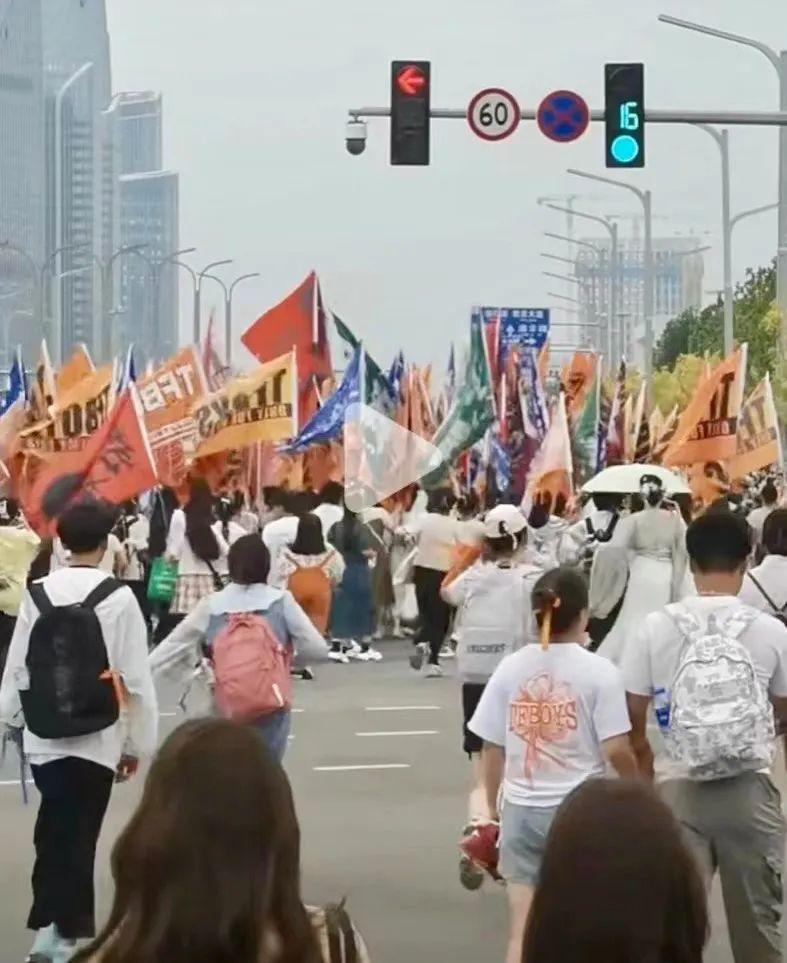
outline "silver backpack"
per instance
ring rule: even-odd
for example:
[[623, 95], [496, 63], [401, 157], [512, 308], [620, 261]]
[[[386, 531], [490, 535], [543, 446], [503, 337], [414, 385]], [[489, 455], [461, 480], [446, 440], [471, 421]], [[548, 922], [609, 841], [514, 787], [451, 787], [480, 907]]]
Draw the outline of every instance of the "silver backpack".
[[773, 710], [766, 691], [759, 680], [749, 651], [740, 641], [740, 637], [758, 615], [755, 610], [739, 605], [719, 614], [711, 614], [705, 625], [682, 605], [673, 605], [667, 610], [685, 639], [672, 685], [669, 725], [665, 734], [665, 744], [671, 760], [688, 766], [691, 778], [702, 781], [714, 780], [769, 767], [773, 759], [775, 734]]

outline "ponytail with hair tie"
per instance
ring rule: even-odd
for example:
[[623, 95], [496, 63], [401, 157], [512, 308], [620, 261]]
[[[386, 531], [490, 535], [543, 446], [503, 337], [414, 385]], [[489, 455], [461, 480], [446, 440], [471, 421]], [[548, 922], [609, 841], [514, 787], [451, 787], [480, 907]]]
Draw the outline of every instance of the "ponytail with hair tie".
[[548, 596], [544, 601], [544, 607], [540, 609], [539, 613], [542, 617], [541, 623], [540, 638], [541, 649], [544, 651], [548, 650], [552, 632], [552, 623], [553, 613], [560, 608], [561, 600], [554, 592], [550, 592]]

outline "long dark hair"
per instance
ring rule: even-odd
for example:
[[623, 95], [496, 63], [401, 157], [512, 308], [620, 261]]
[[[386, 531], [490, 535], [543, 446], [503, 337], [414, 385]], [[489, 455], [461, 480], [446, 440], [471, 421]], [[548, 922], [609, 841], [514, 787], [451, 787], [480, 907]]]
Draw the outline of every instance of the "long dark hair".
[[524, 939], [523, 958], [528, 963], [642, 963], [653, 961], [676, 963], [700, 963], [709, 930], [705, 889], [691, 853], [686, 849], [677, 820], [655, 792], [642, 782], [598, 779], [587, 782], [567, 798], [556, 817], [550, 831]]
[[359, 552], [362, 550], [361, 527], [358, 515], [345, 505], [343, 519], [332, 527], [332, 543], [338, 550], [344, 554], [355, 551]]
[[164, 487], [154, 493], [153, 498], [153, 507], [150, 522], [149, 547], [149, 557], [154, 558], [162, 556], [166, 550], [167, 537], [171, 518], [173, 513], [178, 508], [178, 501], [174, 492], [169, 488]]
[[321, 520], [314, 514], [308, 513], [299, 519], [296, 537], [291, 547], [291, 551], [296, 555], [309, 556], [321, 555], [326, 552]]
[[215, 963], [253, 963], [274, 958], [279, 963], [320, 963], [320, 954], [300, 894], [300, 835], [288, 779], [253, 728], [214, 718], [187, 721], [166, 740], [152, 765], [138, 809], [114, 846], [112, 857], [115, 897], [108, 923], [93, 944], [74, 958], [85, 963], [99, 955], [104, 963], [193, 963], [197, 959]]
[[213, 497], [207, 482], [202, 479], [192, 479], [190, 486], [190, 499], [184, 509], [186, 521], [186, 537], [195, 556], [203, 562], [210, 562], [218, 560], [220, 553], [219, 543], [211, 526], [213, 514]]

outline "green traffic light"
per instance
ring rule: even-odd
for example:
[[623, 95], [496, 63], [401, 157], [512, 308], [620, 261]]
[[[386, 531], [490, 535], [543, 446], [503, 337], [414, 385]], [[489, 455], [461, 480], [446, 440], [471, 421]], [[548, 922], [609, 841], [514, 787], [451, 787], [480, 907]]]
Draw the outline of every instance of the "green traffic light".
[[640, 152], [640, 147], [638, 141], [630, 135], [626, 134], [620, 134], [612, 142], [610, 149], [611, 154], [615, 161], [620, 164], [631, 164], [636, 160]]

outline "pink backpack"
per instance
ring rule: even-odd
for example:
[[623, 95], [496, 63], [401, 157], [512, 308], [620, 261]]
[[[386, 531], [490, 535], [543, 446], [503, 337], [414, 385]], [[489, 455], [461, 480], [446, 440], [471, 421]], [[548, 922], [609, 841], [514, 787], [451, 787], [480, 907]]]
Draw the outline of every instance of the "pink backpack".
[[290, 709], [292, 704], [291, 649], [280, 641], [266, 619], [252, 613], [232, 613], [227, 616], [227, 623], [214, 640], [212, 648], [212, 661], [215, 677], [215, 696], [219, 711], [228, 718], [242, 722], [250, 722], [280, 710]]

